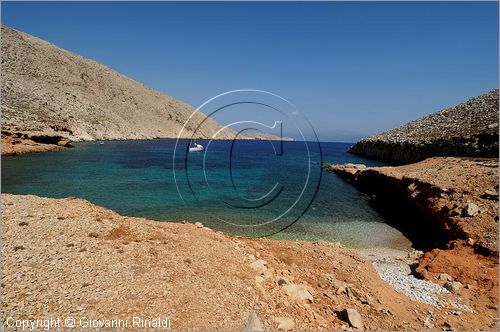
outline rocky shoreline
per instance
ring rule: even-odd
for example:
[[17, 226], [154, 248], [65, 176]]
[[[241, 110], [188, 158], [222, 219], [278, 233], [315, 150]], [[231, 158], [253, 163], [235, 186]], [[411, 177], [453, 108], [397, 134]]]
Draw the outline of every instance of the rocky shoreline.
[[[387, 218], [389, 222], [404, 233], [425, 251], [412, 267], [413, 273], [419, 280], [441, 280], [448, 291], [454, 292], [466, 287], [472, 287], [482, 294], [480, 298], [485, 300], [484, 306], [498, 309], [498, 223], [499, 219], [498, 206], [498, 159], [442, 157], [434, 157], [414, 164], [392, 167], [367, 167], [361, 164], [332, 165], [324, 164], [324, 169], [337, 174], [369, 196], [377, 210]], [[381, 272], [381, 278], [396, 285], [408, 284], [408, 280], [402, 281], [398, 275], [402, 269], [389, 264], [389, 273]], [[383, 266], [386, 262], [375, 257], [374, 266]]]
[[[237, 238], [209, 229], [201, 224], [157, 222], [123, 216], [80, 199], [55, 199], [3, 194], [2, 199], [2, 318], [31, 319], [50, 316], [102, 319], [128, 319], [135, 315], [145, 318], [169, 316], [173, 330], [241, 330], [259, 327], [265, 330], [420, 330], [424, 329], [463, 330], [498, 329], [498, 298], [490, 293], [498, 290], [498, 277], [487, 288], [482, 280], [476, 281], [428, 263], [428, 270], [443, 269], [442, 274], [428, 273], [429, 286], [414, 290], [397, 288], [397, 279], [385, 281], [379, 277], [388, 267], [399, 269], [394, 263], [384, 266], [382, 262], [398, 261], [401, 267], [400, 278], [414, 278], [404, 268], [406, 260], [413, 261], [422, 254], [417, 252], [392, 254], [350, 250], [336, 243]], [[436, 305], [410, 300], [408, 292], [415, 292], [413, 299], [425, 299], [434, 288], [440, 291], [430, 294], [440, 302]], [[444, 288], [449, 281], [440, 277], [447, 272], [451, 281], [463, 283], [464, 287], [449, 292]], [[476, 261], [492, 271], [498, 265], [484, 257]]]
[[389, 219], [399, 219], [396, 227], [400, 227], [411, 237], [425, 237], [425, 243], [421, 243], [428, 249], [449, 247], [454, 240], [466, 240], [473, 244], [476, 251], [489, 255], [498, 255], [498, 187], [498, 159], [442, 157], [435, 157], [413, 164], [394, 167], [368, 167], [358, 164], [333, 165], [325, 164], [324, 169], [339, 175], [370, 196], [381, 212], [386, 213]]
[[17, 132], [14, 133], [10, 132], [2, 131], [1, 142], [1, 156], [17, 155], [36, 152], [44, 152], [63, 149], [72, 146], [69, 140], [61, 136], [36, 135]]
[[398, 128], [373, 136], [362, 139], [351, 147], [349, 152], [376, 159], [398, 163], [411, 163], [435, 156], [454, 156], [498, 158], [499, 144], [499, 116], [498, 89], [494, 89], [484, 95], [473, 98], [461, 104], [410, 122]]

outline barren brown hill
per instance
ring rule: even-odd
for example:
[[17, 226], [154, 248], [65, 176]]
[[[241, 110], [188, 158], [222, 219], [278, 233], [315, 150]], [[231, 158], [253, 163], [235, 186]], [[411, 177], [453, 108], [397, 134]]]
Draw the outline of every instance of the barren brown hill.
[[[63, 137], [75, 141], [84, 140], [135, 139], [176, 138], [191, 114], [195, 111], [193, 107], [133, 80], [99, 63], [70, 52], [30, 35], [2, 26], [1, 30], [2, 76], [2, 135], [32, 140], [39, 143], [51, 143], [52, 137]], [[222, 126], [198, 111], [189, 126], [184, 129], [182, 137], [191, 137], [198, 124], [207, 119], [197, 132], [196, 137], [211, 138]], [[222, 139], [233, 139], [235, 131], [226, 129], [216, 137]], [[241, 138], [270, 137], [262, 134], [245, 134]]]
[[498, 88], [483, 95], [471, 99], [463, 103], [410, 122], [398, 128], [363, 139], [350, 148], [350, 152], [374, 158], [402, 163], [409, 163], [418, 161], [429, 157], [438, 156], [498, 157], [499, 127], [499, 101]]

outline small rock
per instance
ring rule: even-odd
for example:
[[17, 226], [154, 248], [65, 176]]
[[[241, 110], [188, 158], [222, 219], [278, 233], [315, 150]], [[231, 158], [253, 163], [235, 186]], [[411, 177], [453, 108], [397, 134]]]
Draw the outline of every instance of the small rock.
[[283, 277], [279, 277], [277, 280], [277, 284], [280, 286], [285, 285], [283, 284], [288, 284], [289, 282], [287, 278]]
[[200, 222], [195, 222], [195, 226], [199, 228], [203, 228], [205, 226]]
[[263, 329], [259, 319], [254, 311], [252, 311], [249, 315], [245, 328], [245, 331], [252, 331], [254, 332], [263, 331]]
[[419, 250], [413, 250], [409, 252], [408, 253], [407, 257], [410, 259], [418, 259], [424, 255], [424, 252]]
[[294, 320], [290, 318], [279, 317], [275, 319], [275, 322], [278, 323], [278, 329], [284, 330], [287, 331], [294, 329], [295, 325]]
[[456, 281], [454, 282], [447, 282], [444, 286], [447, 290], [453, 293], [455, 293], [459, 291], [461, 289], [462, 285], [460, 282]]
[[478, 214], [479, 212], [479, 208], [476, 204], [472, 203], [467, 203], [464, 207], [462, 211], [462, 215], [466, 217], [472, 217]]
[[439, 274], [438, 278], [440, 279], [438, 280], [445, 281], [451, 281], [454, 279], [451, 276], [445, 273], [440, 273], [442, 274]]
[[262, 274], [266, 273], [267, 269], [267, 262], [261, 259], [259, 259], [250, 264], [250, 267], [258, 272]]
[[306, 286], [298, 284], [288, 284], [284, 286], [284, 289], [287, 295], [294, 300], [298, 302], [313, 302], [313, 297], [309, 291]]
[[357, 310], [350, 308], [340, 311], [338, 314], [339, 319], [340, 319], [350, 324], [353, 328], [357, 328], [358, 329], [363, 330], [363, 325], [362, 321], [361, 316], [357, 311]]
[[494, 189], [489, 189], [491, 190], [486, 190], [482, 196], [482, 198], [491, 199], [498, 199], [499, 197], [499, 192]]
[[61, 138], [57, 143], [58, 146], [69, 147], [71, 147], [70, 140], [69, 140], [65, 138]]
[[466, 240], [466, 244], [469, 246], [473, 246], [475, 244], [475, 240], [471, 238], [469, 238]]

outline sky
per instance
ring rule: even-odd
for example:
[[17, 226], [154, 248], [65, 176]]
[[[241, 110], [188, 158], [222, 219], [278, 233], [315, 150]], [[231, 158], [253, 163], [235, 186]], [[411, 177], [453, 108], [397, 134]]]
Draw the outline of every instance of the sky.
[[55, 2], [43, 3], [2, 1], [1, 23], [28, 33], [103, 64], [153, 88], [197, 107], [212, 97], [230, 90], [248, 88], [272, 92], [292, 102], [309, 121], [321, 141], [353, 142], [362, 137], [393, 128], [425, 115], [454, 105], [499, 87], [498, 2], [312, 2], [179, 3], [169, 2]]

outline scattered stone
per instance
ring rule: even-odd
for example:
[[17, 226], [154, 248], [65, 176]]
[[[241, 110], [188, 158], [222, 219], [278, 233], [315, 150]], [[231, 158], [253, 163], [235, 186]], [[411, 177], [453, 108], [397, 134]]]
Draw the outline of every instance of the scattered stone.
[[283, 287], [285, 291], [286, 294], [292, 299], [297, 302], [307, 302], [312, 303], [313, 301], [313, 297], [311, 293], [309, 291], [306, 286], [299, 284], [288, 284]]
[[19, 223], [19, 226], [25, 226], [29, 225], [29, 223], [24, 221], [23, 221]]
[[461, 289], [462, 285], [460, 282], [456, 281], [452, 282], [446, 282], [446, 284], [444, 286], [447, 290], [453, 293], [455, 293], [459, 291]]
[[420, 250], [415, 250], [415, 249], [409, 252], [408, 251], [408, 256], [406, 256], [410, 259], [414, 259], [416, 260], [423, 256], [424, 252]]
[[473, 246], [475, 244], [475, 240], [471, 238], [469, 238], [466, 240], [466, 244], [469, 246]]
[[267, 271], [267, 263], [265, 260], [259, 259], [250, 264], [250, 267], [255, 270], [261, 274], [265, 274]]
[[259, 319], [255, 311], [252, 311], [249, 315], [245, 328], [245, 331], [249, 331], [256, 332], [264, 331]]
[[482, 198], [495, 200], [499, 198], [499, 194], [497, 190], [493, 189], [488, 189], [490, 190], [486, 190], [482, 196]]
[[450, 275], [445, 273], [440, 273], [442, 274], [439, 274], [438, 278], [440, 279], [438, 280], [445, 281], [453, 281], [453, 279]]
[[278, 329], [288, 331], [294, 329], [295, 325], [294, 320], [290, 318], [279, 317], [275, 319], [275, 322], [278, 323]]
[[354, 328], [361, 330], [363, 330], [363, 325], [361, 316], [357, 311], [357, 310], [350, 308], [340, 311], [338, 314], [339, 319], [340, 319], [348, 323]]
[[203, 228], [205, 226], [200, 222], [195, 222], [195, 226], [199, 228]]
[[279, 277], [277, 280], [277, 284], [280, 286], [285, 285], [283, 284], [288, 284], [289, 282], [287, 278], [283, 277]]
[[462, 215], [466, 217], [471, 217], [476, 216], [479, 212], [479, 208], [476, 204], [472, 203], [467, 203], [464, 207], [462, 211]]

